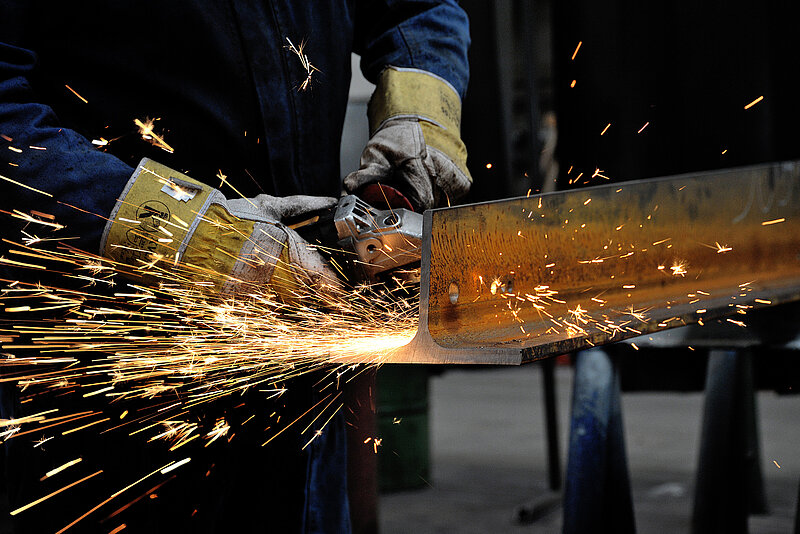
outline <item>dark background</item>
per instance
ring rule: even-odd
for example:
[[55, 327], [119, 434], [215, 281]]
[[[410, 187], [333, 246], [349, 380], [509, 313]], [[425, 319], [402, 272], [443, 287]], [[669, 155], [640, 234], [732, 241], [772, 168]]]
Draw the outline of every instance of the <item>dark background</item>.
[[[461, 2], [470, 15], [473, 41], [470, 53], [471, 81], [464, 107], [463, 136], [470, 152], [469, 165], [475, 181], [470, 200], [476, 201], [525, 194], [527, 190], [550, 190], [540, 159], [547, 138], [556, 132], [557, 187], [563, 190], [581, 171], [585, 175], [572, 185], [584, 185], [598, 167], [613, 182], [799, 158], [800, 144], [796, 130], [800, 122], [797, 81], [798, 57], [797, 7], [790, 1], [754, 3], [714, 1], [686, 2], [658, 2], [562, 0], [558, 1], [504, 0], [493, 2], [469, 0]], [[744, 106], [763, 94], [764, 99], [746, 111]], [[598, 176], [587, 184], [608, 183]], [[575, 58], [571, 59], [579, 40], [583, 42]], [[599, 135], [609, 122], [608, 132]]]

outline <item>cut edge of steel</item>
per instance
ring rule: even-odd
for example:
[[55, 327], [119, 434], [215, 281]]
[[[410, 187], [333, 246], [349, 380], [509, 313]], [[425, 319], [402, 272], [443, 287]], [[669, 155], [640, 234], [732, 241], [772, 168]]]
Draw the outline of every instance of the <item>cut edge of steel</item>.
[[430, 279], [432, 224], [433, 210], [427, 210], [424, 214], [423, 223], [418, 330], [412, 340], [404, 346], [389, 353], [381, 358], [381, 363], [444, 364], [483, 364], [518, 365], [522, 363], [522, 352], [520, 347], [445, 347], [435, 342], [428, 329], [428, 322]]
[[[636, 337], [641, 335], [800, 299], [800, 162], [785, 162], [621, 183], [428, 211], [424, 215], [419, 329], [411, 342], [382, 359], [386, 363], [519, 364], [566, 352]], [[746, 320], [746, 315], [737, 315], [733, 321]]]

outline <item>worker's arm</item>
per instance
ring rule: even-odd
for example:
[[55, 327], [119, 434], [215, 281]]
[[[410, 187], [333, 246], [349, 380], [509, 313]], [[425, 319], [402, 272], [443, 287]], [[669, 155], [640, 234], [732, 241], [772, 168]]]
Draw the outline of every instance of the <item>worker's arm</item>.
[[[284, 199], [263, 195], [250, 199], [228, 200], [218, 191], [150, 161], [150, 170], [134, 169], [113, 156], [99, 151], [84, 137], [74, 131], [60, 126], [53, 109], [37, 100], [29, 79], [36, 64], [36, 54], [23, 48], [0, 44], [0, 152], [0, 177], [1, 209], [10, 212], [13, 208], [27, 214], [32, 210], [54, 216], [66, 228], [58, 231], [57, 238], [70, 238], [69, 245], [93, 253], [100, 249], [102, 254], [132, 267], [131, 274], [161, 257], [173, 263], [192, 264], [195, 275], [213, 281], [219, 290], [233, 292], [237, 282], [270, 282], [285, 294], [336, 285], [336, 279], [320, 255], [281, 222], [284, 217], [295, 217], [306, 211], [332, 207], [336, 199], [309, 197], [291, 197]], [[192, 184], [210, 202], [196, 207], [161, 190], [172, 175]], [[48, 227], [29, 226], [26, 230], [41, 237], [52, 237]], [[189, 225], [185, 229], [174, 216]]]
[[[36, 55], [28, 50], [0, 43], [0, 147], [0, 175], [53, 196], [43, 195], [5, 180], [0, 180], [0, 193], [4, 209], [8, 211], [12, 208], [27, 213], [32, 209], [55, 216], [58, 222], [67, 226], [58, 232], [60, 237], [78, 237], [69, 244], [94, 253], [98, 248], [106, 217], [111, 211], [121, 191], [134, 169], [115, 157], [97, 150], [89, 140], [72, 130], [61, 127], [53, 110], [48, 106], [37, 101], [36, 93], [29, 80], [36, 64]], [[44, 235], [42, 227], [33, 230]]]
[[461, 99], [465, 93], [468, 76], [467, 50], [469, 43], [468, 21], [465, 13], [454, 0], [426, 1], [382, 1], [366, 0], [358, 5], [357, 17], [356, 51], [362, 55], [361, 65], [366, 77], [378, 85], [369, 103], [370, 140], [362, 155], [360, 169], [345, 178], [345, 188], [351, 192], [357, 192], [370, 184], [379, 183], [393, 186], [410, 199], [416, 209], [420, 210], [447, 203], [466, 194], [471, 184], [471, 177], [466, 165], [466, 149], [460, 138]]

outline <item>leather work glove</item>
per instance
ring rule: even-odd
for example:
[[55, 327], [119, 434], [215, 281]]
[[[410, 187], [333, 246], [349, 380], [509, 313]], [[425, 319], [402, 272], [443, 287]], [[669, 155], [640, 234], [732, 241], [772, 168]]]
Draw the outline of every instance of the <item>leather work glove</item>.
[[191, 278], [213, 282], [216, 289], [225, 294], [247, 289], [247, 284], [269, 284], [281, 297], [303, 296], [340, 287], [338, 279], [321, 255], [295, 232], [283, 224], [282, 220], [335, 206], [337, 199], [324, 197], [296, 196], [281, 198], [263, 194], [250, 199], [227, 200], [220, 191], [146, 158], [141, 161], [112, 212], [101, 241], [101, 255], [134, 268], [134, 275], [159, 275], [158, 270], [179, 265], [192, 273]]
[[395, 188], [408, 198], [416, 210], [420, 211], [452, 201], [466, 194], [471, 186], [472, 179], [466, 165], [467, 152], [460, 135], [461, 102], [458, 94], [449, 83], [435, 75], [418, 69], [388, 67], [382, 72], [368, 106], [368, 115], [370, 127], [370, 139], [362, 153], [359, 170], [349, 174], [344, 180], [345, 189], [350, 193], [359, 194], [367, 185], [379, 183]]

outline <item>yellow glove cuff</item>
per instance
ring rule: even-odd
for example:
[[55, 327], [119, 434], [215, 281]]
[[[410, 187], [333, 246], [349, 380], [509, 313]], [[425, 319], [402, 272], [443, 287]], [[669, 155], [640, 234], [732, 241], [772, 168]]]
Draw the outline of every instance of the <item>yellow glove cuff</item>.
[[467, 151], [460, 137], [461, 103], [460, 97], [448, 82], [430, 73], [415, 69], [405, 69], [394, 67], [387, 67], [381, 74], [368, 106], [368, 114], [371, 136], [387, 121], [392, 119], [413, 118], [420, 121], [426, 144], [441, 151], [453, 161], [471, 182], [471, 177], [466, 165]]
[[206, 211], [213, 189], [163, 165], [145, 158], [140, 163], [122, 193], [110, 217], [101, 242], [101, 254], [114, 260], [136, 267], [150, 263], [159, 258], [176, 262], [187, 245], [188, 239], [195, 229], [197, 216]]
[[387, 67], [381, 74], [368, 106], [368, 114], [371, 137], [385, 121], [395, 118], [416, 118], [430, 122], [444, 129], [453, 131], [457, 136], [460, 132], [461, 104], [459, 96], [448, 82], [430, 73], [415, 69], [402, 69], [395, 67]]
[[101, 242], [101, 255], [139, 270], [138, 274], [143, 276], [156, 265], [168, 267], [183, 263], [205, 274], [218, 285], [231, 273], [243, 244], [253, 232], [254, 222], [231, 215], [223, 206], [224, 196], [217, 190], [161, 164], [145, 158], [140, 163], [122, 193], [110, 217]]

